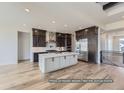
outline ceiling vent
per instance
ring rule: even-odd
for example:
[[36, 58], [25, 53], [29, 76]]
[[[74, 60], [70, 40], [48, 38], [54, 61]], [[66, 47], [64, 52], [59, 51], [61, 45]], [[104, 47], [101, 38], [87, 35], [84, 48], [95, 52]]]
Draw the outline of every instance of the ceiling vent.
[[118, 2], [96, 2], [99, 3], [103, 8], [103, 10], [106, 10], [115, 6], [120, 3]]

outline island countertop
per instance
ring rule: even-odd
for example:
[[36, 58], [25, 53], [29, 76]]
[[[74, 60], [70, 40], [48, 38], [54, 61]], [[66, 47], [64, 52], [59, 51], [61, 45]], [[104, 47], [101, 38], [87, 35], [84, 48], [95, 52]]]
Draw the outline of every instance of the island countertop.
[[43, 54], [39, 54], [39, 57], [49, 58], [54, 57], [63, 56], [74, 55], [78, 55], [78, 53], [72, 52], [65, 52], [61, 53], [53, 53]]
[[56, 52], [58, 53], [53, 53], [43, 54], [39, 54], [39, 67], [42, 73], [47, 73], [52, 71], [56, 71], [56, 70], [60, 69], [74, 65], [76, 65], [78, 62], [77, 58], [78, 54], [79, 53], [71, 52], [66, 52], [60, 53]]

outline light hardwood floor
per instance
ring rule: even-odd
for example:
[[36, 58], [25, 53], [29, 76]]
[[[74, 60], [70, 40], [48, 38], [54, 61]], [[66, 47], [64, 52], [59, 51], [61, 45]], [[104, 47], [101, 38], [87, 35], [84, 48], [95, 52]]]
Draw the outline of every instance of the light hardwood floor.
[[[124, 68], [120, 67], [113, 66], [104, 64], [100, 65], [96, 64], [91, 64], [83, 62], [79, 62], [77, 65], [73, 66], [63, 69], [53, 72], [52, 72], [48, 74], [43, 78], [43, 73], [42, 75], [39, 69], [37, 63], [23, 62], [25, 63], [20, 63], [16, 65], [14, 65], [0, 66], [0, 89], [23, 90], [43, 90], [41, 89], [49, 90], [53, 90], [57, 89], [58, 90], [63, 89], [67, 90], [71, 89], [75, 90], [82, 89], [119, 89], [124, 89], [124, 82], [123, 84], [124, 78]], [[48, 80], [50, 79], [113, 79], [114, 82], [112, 83], [49, 83]]]

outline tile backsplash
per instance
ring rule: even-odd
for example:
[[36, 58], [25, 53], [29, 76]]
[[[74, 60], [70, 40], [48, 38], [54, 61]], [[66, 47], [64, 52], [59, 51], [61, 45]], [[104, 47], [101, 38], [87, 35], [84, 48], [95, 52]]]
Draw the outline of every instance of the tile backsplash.
[[64, 47], [60, 47], [62, 48], [58, 47], [53, 48], [43, 47], [32, 47], [32, 52], [46, 52], [46, 50], [53, 50], [64, 51], [66, 49]]

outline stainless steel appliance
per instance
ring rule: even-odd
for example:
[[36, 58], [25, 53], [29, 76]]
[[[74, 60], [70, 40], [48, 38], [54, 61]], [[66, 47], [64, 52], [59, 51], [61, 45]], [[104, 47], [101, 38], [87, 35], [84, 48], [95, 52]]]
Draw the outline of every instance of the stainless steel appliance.
[[78, 58], [79, 60], [88, 61], [88, 39], [86, 37], [85, 39], [81, 39], [76, 42], [76, 52], [79, 53]]

